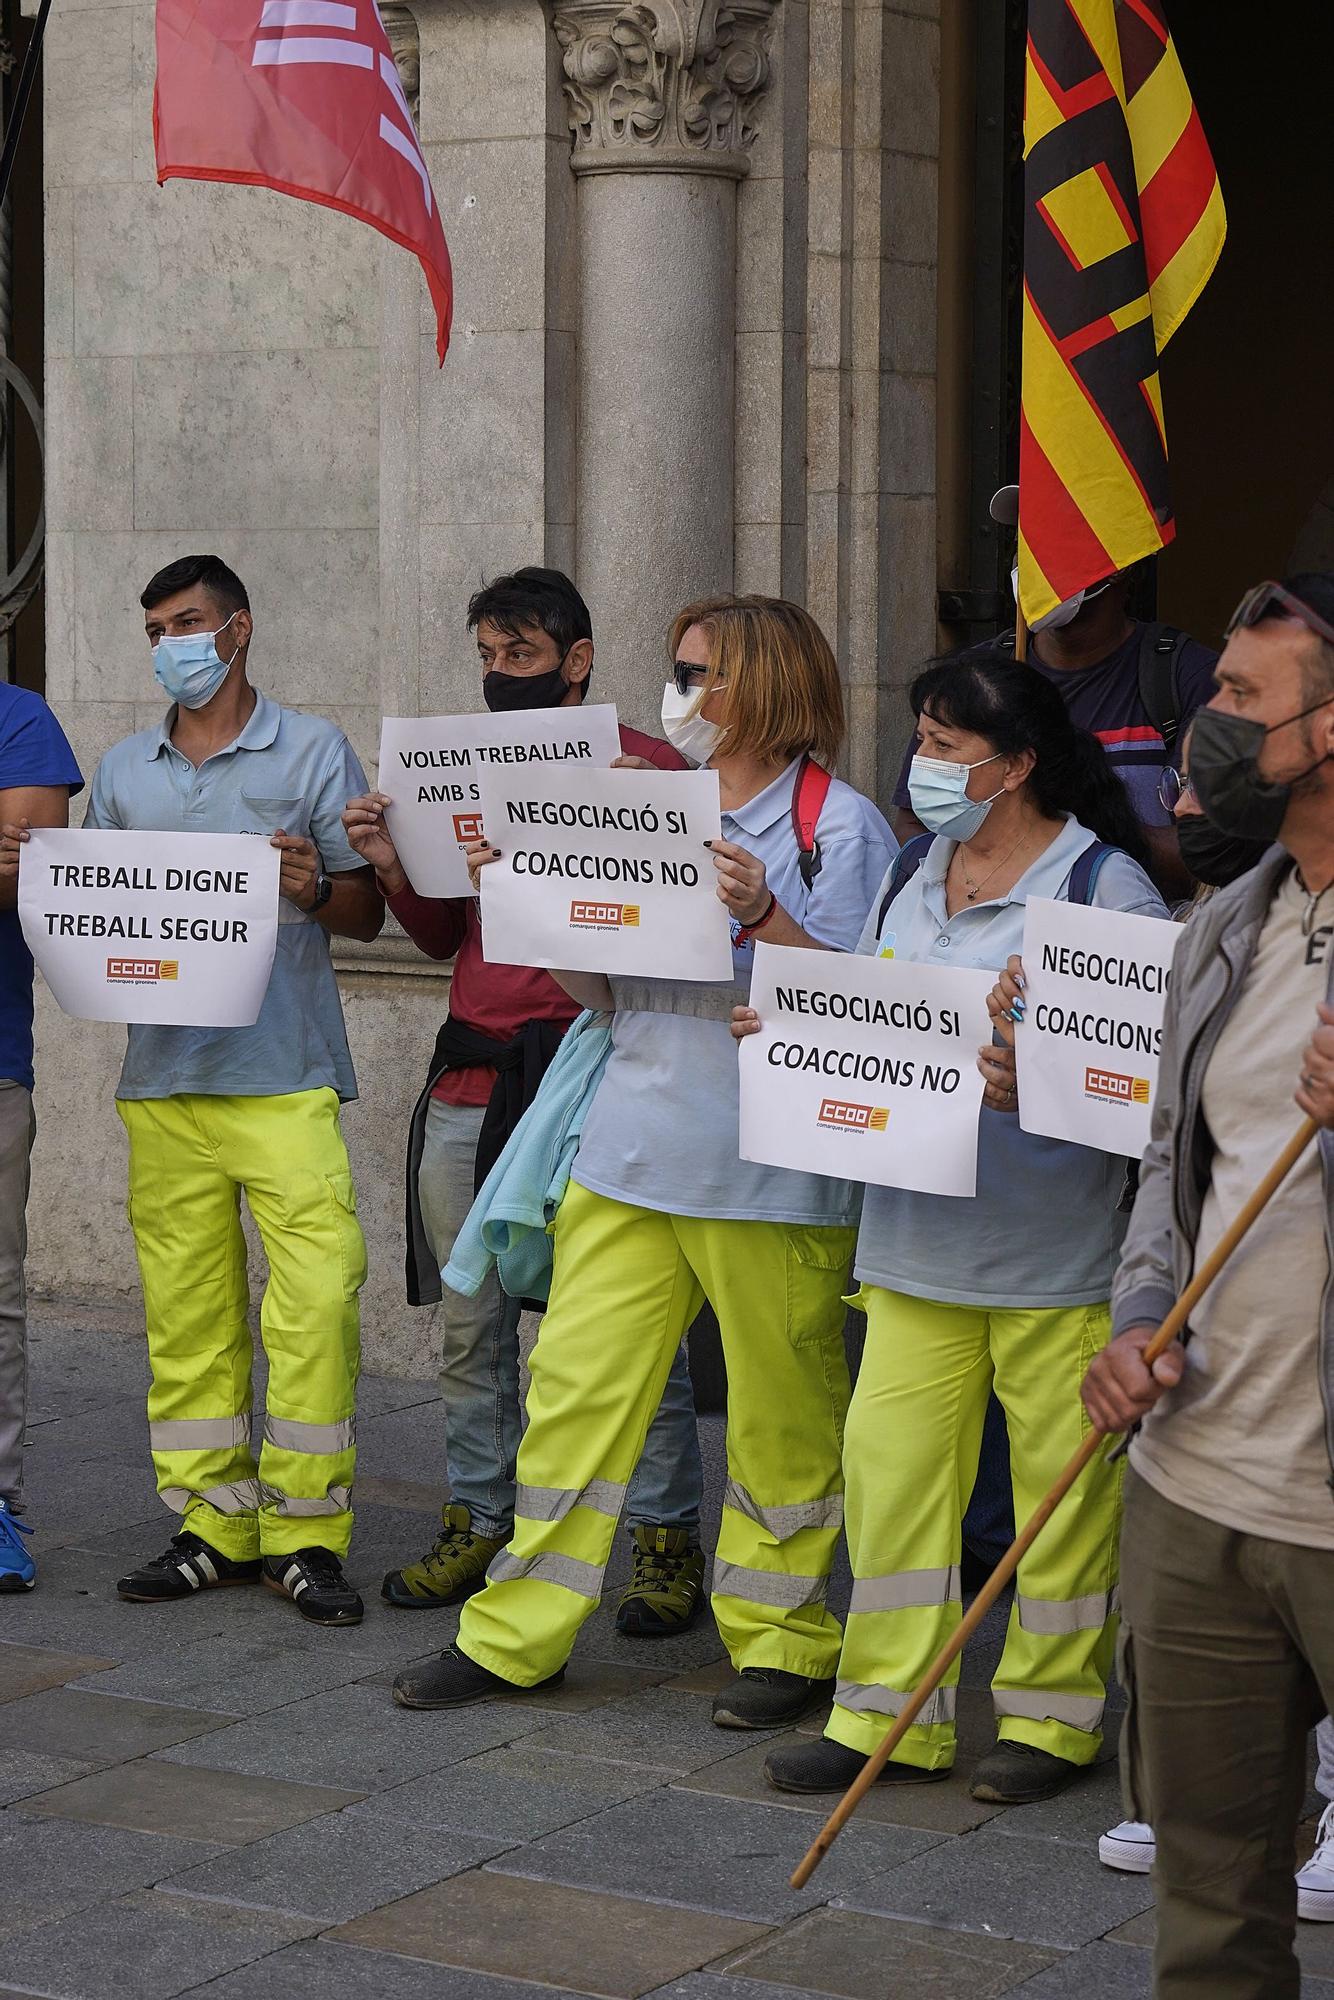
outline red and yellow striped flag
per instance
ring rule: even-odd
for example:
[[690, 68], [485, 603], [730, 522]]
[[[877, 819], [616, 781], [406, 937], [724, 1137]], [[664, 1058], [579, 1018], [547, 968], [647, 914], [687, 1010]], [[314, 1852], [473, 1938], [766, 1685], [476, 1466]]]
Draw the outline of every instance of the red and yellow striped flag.
[[1030, 625], [1063, 600], [1167, 545], [1174, 533], [1158, 367], [1160, 354], [1207, 282], [1223, 245], [1226, 218], [1214, 163], [1164, 18], [1162, 0], [1029, 0], [1025, 109], [1025, 225], [1020, 493], [1019, 591]]

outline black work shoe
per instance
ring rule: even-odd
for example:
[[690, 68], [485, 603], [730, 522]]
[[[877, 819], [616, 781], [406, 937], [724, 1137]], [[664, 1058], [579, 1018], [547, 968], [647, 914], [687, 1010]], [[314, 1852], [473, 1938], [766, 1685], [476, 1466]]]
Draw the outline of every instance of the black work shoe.
[[835, 1679], [810, 1677], [775, 1668], [742, 1668], [737, 1678], [714, 1700], [711, 1717], [715, 1725], [726, 1728], [749, 1729], [779, 1728], [796, 1722], [833, 1698]]
[[1008, 1805], [1035, 1802], [1056, 1795], [1077, 1780], [1087, 1768], [1023, 1742], [1001, 1739], [975, 1769], [970, 1784], [970, 1795], [978, 1801]]
[[703, 1601], [704, 1555], [687, 1529], [640, 1526], [633, 1530], [634, 1557], [631, 1581], [621, 1595], [615, 1621], [617, 1630], [628, 1636], [659, 1636], [685, 1630], [698, 1614]]
[[[867, 1761], [866, 1756], [829, 1738], [783, 1743], [771, 1751], [764, 1764], [764, 1777], [777, 1790], [801, 1793], [844, 1792], [860, 1774]], [[877, 1776], [875, 1783], [930, 1783], [948, 1778], [949, 1768], [928, 1770], [890, 1759]]]
[[345, 1578], [339, 1558], [327, 1548], [313, 1546], [287, 1554], [262, 1558], [263, 1583], [268, 1587], [291, 1598], [305, 1619], [327, 1626], [361, 1623], [364, 1611], [362, 1599]]
[[529, 1693], [558, 1686], [564, 1679], [565, 1667], [531, 1687], [523, 1687], [504, 1679], [474, 1661], [456, 1645], [452, 1645], [435, 1658], [403, 1670], [393, 1682], [393, 1700], [400, 1706], [418, 1709], [435, 1709], [466, 1705], [474, 1702]]
[[256, 1582], [261, 1576], [260, 1560], [232, 1561], [190, 1531], [184, 1529], [173, 1537], [167, 1551], [118, 1580], [116, 1588], [121, 1599], [133, 1602], [163, 1602], [187, 1598], [202, 1590]]

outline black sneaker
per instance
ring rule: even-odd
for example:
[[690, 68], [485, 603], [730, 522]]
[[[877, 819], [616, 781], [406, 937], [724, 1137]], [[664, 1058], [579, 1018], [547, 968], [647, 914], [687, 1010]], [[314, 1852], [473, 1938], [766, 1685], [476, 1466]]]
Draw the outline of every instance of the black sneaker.
[[730, 1686], [715, 1698], [711, 1717], [716, 1726], [740, 1729], [777, 1728], [792, 1724], [833, 1698], [835, 1679], [810, 1677], [775, 1668], [743, 1668]]
[[[868, 1762], [866, 1756], [829, 1738], [783, 1743], [770, 1752], [764, 1764], [764, 1778], [777, 1790], [798, 1793], [846, 1792]], [[927, 1783], [948, 1778], [949, 1769], [926, 1770], [890, 1759], [877, 1776], [876, 1783]]]
[[259, 1560], [233, 1561], [186, 1529], [174, 1536], [167, 1550], [117, 1581], [116, 1590], [121, 1599], [133, 1602], [163, 1602], [188, 1598], [200, 1590], [257, 1582], [262, 1568]]
[[346, 1580], [338, 1557], [330, 1550], [320, 1547], [311, 1547], [288, 1554], [264, 1557], [262, 1561], [263, 1581], [267, 1587], [292, 1598], [304, 1618], [323, 1625], [349, 1625], [361, 1622], [364, 1610], [362, 1599]]
[[1023, 1742], [1001, 1739], [974, 1770], [969, 1788], [972, 1798], [983, 1802], [1007, 1805], [1036, 1802], [1056, 1795], [1078, 1780], [1088, 1768]]
[[456, 1645], [451, 1645], [437, 1657], [404, 1669], [393, 1682], [393, 1699], [400, 1706], [418, 1709], [440, 1709], [508, 1696], [522, 1695], [558, 1686], [564, 1680], [564, 1666], [551, 1676], [529, 1687], [517, 1685], [490, 1671], [473, 1660]]

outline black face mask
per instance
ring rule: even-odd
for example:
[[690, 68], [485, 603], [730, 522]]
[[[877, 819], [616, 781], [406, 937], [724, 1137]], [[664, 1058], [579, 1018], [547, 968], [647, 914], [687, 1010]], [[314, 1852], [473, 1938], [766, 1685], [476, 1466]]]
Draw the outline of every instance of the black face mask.
[[1191, 780], [1203, 810], [1221, 832], [1271, 845], [1277, 839], [1296, 784], [1328, 760], [1323, 756], [1288, 781], [1266, 780], [1259, 775], [1258, 764], [1267, 735], [1329, 705], [1329, 697], [1268, 728], [1259, 722], [1206, 707], [1198, 710], [1193, 718], [1190, 743]]
[[1219, 888], [1226, 886], [1256, 865], [1271, 843], [1263, 839], [1241, 837], [1223, 833], [1204, 814], [1188, 814], [1175, 821], [1182, 861], [1193, 877], [1204, 884]]
[[566, 654], [556, 668], [544, 674], [529, 677], [492, 670], [484, 674], [482, 683], [484, 700], [489, 710], [496, 712], [549, 708], [560, 705], [571, 686], [562, 675]]

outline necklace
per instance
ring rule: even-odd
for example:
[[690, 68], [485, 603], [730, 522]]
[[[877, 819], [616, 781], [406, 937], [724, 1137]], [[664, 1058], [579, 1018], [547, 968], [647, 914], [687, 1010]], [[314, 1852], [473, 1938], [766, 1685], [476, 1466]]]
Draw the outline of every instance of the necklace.
[[960, 870], [966, 886], [966, 898], [969, 903], [974, 903], [983, 888], [1012, 858], [1027, 837], [1028, 829], [1024, 828], [1008, 852], [975, 884], [968, 871], [962, 843], [956, 849]]

